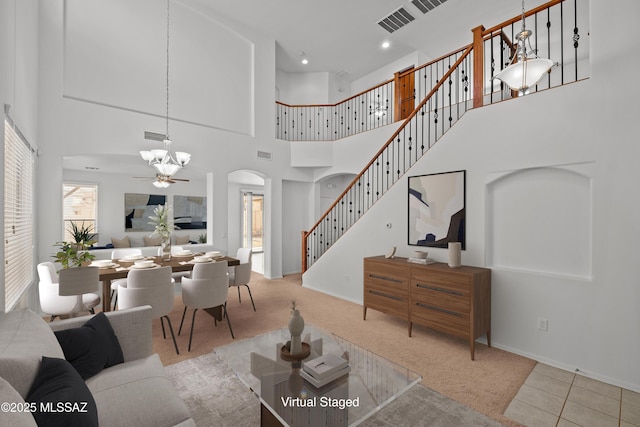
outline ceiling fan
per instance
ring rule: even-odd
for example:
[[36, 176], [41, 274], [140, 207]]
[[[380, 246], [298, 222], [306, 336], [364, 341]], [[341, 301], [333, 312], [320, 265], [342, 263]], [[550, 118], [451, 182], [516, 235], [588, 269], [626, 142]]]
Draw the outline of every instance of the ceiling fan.
[[154, 177], [135, 177], [133, 178], [153, 180], [154, 186], [161, 188], [165, 188], [174, 183], [179, 182], [189, 182], [189, 179], [183, 179], [177, 178], [170, 176], [157, 173]]

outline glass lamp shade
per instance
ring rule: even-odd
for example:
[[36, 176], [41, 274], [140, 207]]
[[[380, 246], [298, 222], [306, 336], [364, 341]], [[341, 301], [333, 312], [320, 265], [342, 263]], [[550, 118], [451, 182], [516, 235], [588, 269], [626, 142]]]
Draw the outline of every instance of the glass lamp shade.
[[153, 164], [153, 165], [160, 174], [167, 176], [172, 176], [181, 169], [181, 166], [173, 163], [155, 163], [157, 164]]
[[191, 155], [189, 153], [183, 152], [177, 152], [175, 153], [177, 162], [181, 165], [184, 166], [188, 164], [190, 160]]
[[151, 152], [156, 160], [156, 161], [161, 162], [166, 158], [168, 152], [166, 151], [168, 150], [160, 149], [153, 149], [155, 150], [151, 150]]
[[140, 151], [140, 154], [143, 159], [144, 160], [148, 162], [149, 162], [155, 158], [155, 157], [151, 151]]
[[153, 182], [153, 185], [158, 188], [165, 188], [169, 187], [170, 184], [168, 182], [164, 181], [157, 180]]
[[529, 88], [537, 83], [541, 80], [545, 73], [549, 71], [553, 65], [553, 61], [545, 58], [525, 58], [524, 60], [510, 65], [504, 69], [498, 74], [495, 77], [507, 85], [513, 90], [524, 92]]

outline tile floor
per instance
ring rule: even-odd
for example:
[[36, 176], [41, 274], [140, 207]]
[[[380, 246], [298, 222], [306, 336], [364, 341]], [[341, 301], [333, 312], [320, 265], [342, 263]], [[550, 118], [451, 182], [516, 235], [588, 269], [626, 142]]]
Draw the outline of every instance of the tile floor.
[[505, 412], [505, 416], [528, 427], [573, 427], [577, 426], [590, 427], [640, 427], [640, 393], [637, 393], [543, 364], [538, 363]]

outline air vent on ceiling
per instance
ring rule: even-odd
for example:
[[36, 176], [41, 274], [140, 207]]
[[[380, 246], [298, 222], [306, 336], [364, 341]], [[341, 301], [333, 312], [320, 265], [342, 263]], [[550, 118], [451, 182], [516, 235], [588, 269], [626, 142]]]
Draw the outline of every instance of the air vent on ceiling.
[[389, 15], [378, 22], [379, 25], [390, 33], [392, 33], [397, 30], [403, 27], [415, 19], [407, 10], [401, 7]]
[[270, 160], [272, 159], [272, 153], [268, 152], [261, 151], [257, 151], [257, 156], [259, 159]]
[[444, 3], [447, 0], [412, 0], [411, 3], [423, 13], [426, 13], [438, 6]]
[[144, 133], [144, 139], [155, 141], [162, 141], [166, 138], [165, 134], [158, 133], [154, 132], [146, 131]]

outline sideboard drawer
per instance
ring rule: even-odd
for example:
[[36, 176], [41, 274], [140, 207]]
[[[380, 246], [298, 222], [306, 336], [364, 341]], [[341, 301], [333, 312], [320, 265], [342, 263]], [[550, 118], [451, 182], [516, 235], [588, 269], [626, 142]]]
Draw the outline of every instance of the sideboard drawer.
[[461, 280], [453, 274], [449, 276], [440, 273], [430, 274], [421, 271], [419, 272], [414, 272], [411, 278], [412, 282], [412, 292], [420, 292], [424, 289], [430, 289], [448, 293], [452, 295], [456, 295], [467, 298], [469, 297], [470, 289], [469, 280], [465, 277]]
[[420, 302], [456, 312], [468, 313], [470, 310], [470, 301], [468, 293], [453, 292], [445, 288], [441, 288], [428, 286], [426, 287], [419, 284], [414, 284], [410, 292], [412, 304]]
[[396, 292], [409, 293], [409, 273], [407, 269], [397, 265], [382, 265], [376, 262], [369, 262], [365, 261], [364, 280], [365, 288], [370, 285], [382, 289], [389, 289], [390, 292]]
[[408, 304], [409, 298], [408, 293], [401, 294], [397, 292], [390, 292], [387, 290], [374, 286], [366, 286], [364, 294], [364, 305], [372, 308], [387, 314], [390, 314], [408, 321]]
[[446, 309], [435, 305], [418, 301], [412, 301], [410, 321], [422, 324], [432, 329], [451, 334], [464, 338], [469, 338], [470, 322], [469, 314]]

